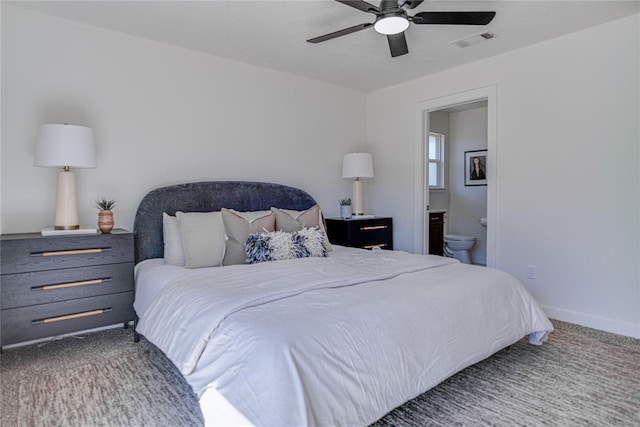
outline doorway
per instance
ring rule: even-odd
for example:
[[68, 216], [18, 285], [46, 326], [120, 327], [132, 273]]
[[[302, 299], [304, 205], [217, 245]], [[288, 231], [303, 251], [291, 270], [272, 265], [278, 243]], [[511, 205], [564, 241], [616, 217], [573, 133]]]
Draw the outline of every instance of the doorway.
[[415, 148], [416, 152], [415, 177], [415, 222], [414, 252], [427, 254], [428, 250], [429, 234], [429, 209], [430, 209], [428, 161], [428, 146], [424, 142], [428, 140], [429, 132], [438, 132], [433, 130], [430, 121], [430, 113], [442, 110], [456, 111], [456, 108], [478, 102], [486, 102], [487, 112], [487, 139], [486, 144], [487, 154], [486, 219], [486, 266], [495, 267], [497, 263], [496, 256], [497, 190], [496, 186], [497, 166], [497, 141], [496, 106], [497, 90], [496, 86], [492, 85], [431, 100], [418, 104], [416, 109], [417, 137]]

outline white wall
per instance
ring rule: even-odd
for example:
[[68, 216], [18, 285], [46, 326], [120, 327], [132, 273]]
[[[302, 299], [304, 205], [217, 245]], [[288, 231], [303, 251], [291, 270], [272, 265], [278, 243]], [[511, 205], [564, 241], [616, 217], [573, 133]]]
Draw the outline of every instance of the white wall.
[[447, 233], [464, 235], [476, 237], [476, 243], [470, 252], [472, 263], [486, 265], [487, 229], [480, 224], [480, 218], [487, 218], [487, 186], [465, 186], [464, 178], [466, 169], [465, 160], [465, 151], [487, 150], [488, 128], [488, 109], [484, 107], [451, 113], [449, 117], [449, 127], [450, 131], [448, 165], [450, 203], [449, 207]]
[[340, 179], [343, 153], [365, 149], [365, 94], [318, 82], [280, 73], [15, 8], [2, 3], [2, 107], [1, 188], [2, 192], [1, 229], [3, 233], [34, 231], [53, 224], [56, 170], [33, 167], [34, 140], [40, 123], [67, 123], [91, 126], [96, 133], [98, 168], [93, 170], [77, 170], [80, 218], [82, 223], [95, 224], [98, 216], [92, 202], [99, 197], [116, 198], [116, 225], [131, 229], [137, 204], [149, 189], [171, 183], [199, 180], [255, 180], [282, 183], [299, 187], [309, 192], [329, 215], [338, 215], [338, 199], [351, 193], [350, 183]]
[[[636, 15], [370, 94], [367, 98], [367, 141], [375, 159], [385, 159], [377, 168], [370, 190], [371, 211], [394, 217], [395, 236], [394, 244], [397, 249], [412, 250], [414, 229], [414, 169], [414, 153], [416, 105], [425, 101], [495, 84], [497, 88], [497, 193], [496, 266], [519, 277], [553, 317], [640, 338], [640, 238], [639, 97], [639, 33], [640, 21]], [[526, 280], [526, 269], [528, 264], [537, 265], [537, 280]]]

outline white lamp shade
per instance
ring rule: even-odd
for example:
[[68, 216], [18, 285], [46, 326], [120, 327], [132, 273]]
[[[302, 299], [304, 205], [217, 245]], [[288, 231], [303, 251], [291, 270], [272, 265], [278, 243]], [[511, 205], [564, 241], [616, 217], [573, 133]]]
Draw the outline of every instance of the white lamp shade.
[[96, 160], [94, 138], [92, 129], [87, 127], [64, 124], [45, 124], [40, 126], [39, 134], [36, 142], [34, 164], [35, 166], [46, 167], [55, 167], [96, 168]]
[[358, 178], [363, 179], [369, 179], [374, 178], [372, 155], [369, 153], [350, 153], [344, 155], [342, 178], [345, 179], [354, 179]]

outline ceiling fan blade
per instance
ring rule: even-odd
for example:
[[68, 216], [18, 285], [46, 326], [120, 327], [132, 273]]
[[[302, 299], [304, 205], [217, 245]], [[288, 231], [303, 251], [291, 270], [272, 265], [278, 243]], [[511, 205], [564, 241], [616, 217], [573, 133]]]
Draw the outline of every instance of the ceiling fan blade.
[[340, 3], [347, 5], [362, 11], [370, 13], [380, 13], [380, 9], [378, 7], [361, 0], [334, 0]]
[[416, 24], [429, 24], [452, 25], [486, 25], [491, 22], [497, 12], [489, 11], [475, 11], [463, 12], [453, 11], [451, 12], [420, 12], [413, 16], [412, 21]]
[[420, 5], [424, 0], [412, 0], [414, 1], [406, 0], [399, 0], [398, 3], [399, 7], [403, 8], [404, 9], [413, 9]]
[[307, 42], [312, 43], [319, 43], [356, 32], [373, 26], [373, 23], [366, 23], [344, 29], [324, 35], [307, 40]]
[[387, 35], [387, 37], [392, 57], [400, 56], [408, 53], [408, 48], [404, 32], [399, 33], [391, 35]]

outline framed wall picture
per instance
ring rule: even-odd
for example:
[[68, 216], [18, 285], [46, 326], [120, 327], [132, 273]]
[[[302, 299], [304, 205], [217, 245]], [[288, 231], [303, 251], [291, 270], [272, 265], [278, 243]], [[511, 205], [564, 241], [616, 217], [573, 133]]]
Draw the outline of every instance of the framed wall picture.
[[465, 151], [465, 180], [464, 182], [465, 186], [487, 186], [487, 150], [476, 150], [474, 151]]

